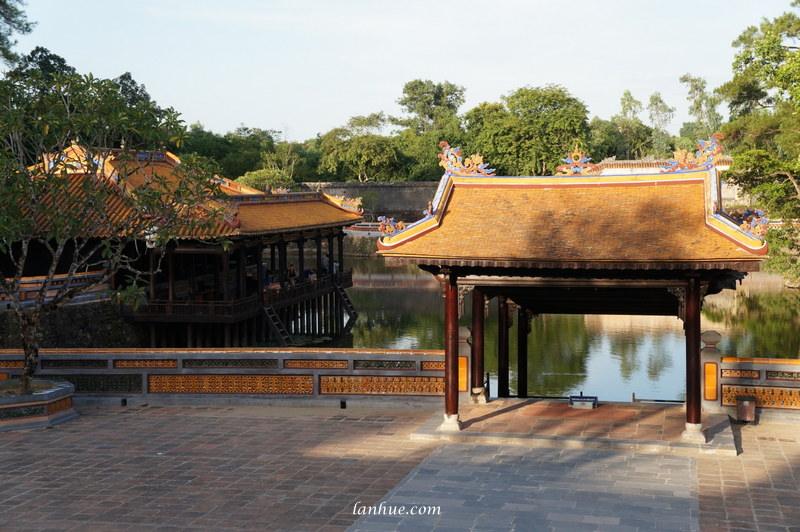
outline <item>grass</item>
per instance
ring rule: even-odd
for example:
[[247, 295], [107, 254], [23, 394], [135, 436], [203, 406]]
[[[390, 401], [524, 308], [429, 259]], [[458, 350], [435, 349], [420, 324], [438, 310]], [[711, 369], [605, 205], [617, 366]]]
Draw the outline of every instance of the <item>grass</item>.
[[[18, 394], [19, 380], [6, 380], [4, 381], [0, 381], [0, 396], [9, 396]], [[49, 389], [54, 385], [49, 381], [34, 381], [31, 385], [31, 392], [36, 392]]]

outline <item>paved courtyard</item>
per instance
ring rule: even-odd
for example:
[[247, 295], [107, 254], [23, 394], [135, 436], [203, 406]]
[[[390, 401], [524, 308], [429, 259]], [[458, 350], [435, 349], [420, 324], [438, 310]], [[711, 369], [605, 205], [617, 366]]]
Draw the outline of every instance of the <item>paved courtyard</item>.
[[[172, 406], [168, 407], [82, 407], [79, 419], [54, 428], [0, 433], [0, 530], [332, 530], [689, 530], [727, 530], [800, 531], [800, 428], [788, 425], [735, 425], [733, 430], [741, 455], [652, 453], [586, 448], [564, 449], [525, 445], [512, 438], [509, 443], [451, 442], [410, 438], [438, 415], [431, 410], [419, 410]], [[367, 507], [384, 508], [401, 505], [439, 506], [440, 515], [410, 516], [382, 522], [385, 516], [360, 515]], [[490, 425], [494, 435], [504, 422], [496, 413]], [[640, 428], [630, 426], [619, 433], [635, 437]], [[633, 415], [617, 423], [639, 423]], [[653, 415], [638, 418], [651, 426]], [[644, 427], [642, 434], [652, 435], [652, 427]]]

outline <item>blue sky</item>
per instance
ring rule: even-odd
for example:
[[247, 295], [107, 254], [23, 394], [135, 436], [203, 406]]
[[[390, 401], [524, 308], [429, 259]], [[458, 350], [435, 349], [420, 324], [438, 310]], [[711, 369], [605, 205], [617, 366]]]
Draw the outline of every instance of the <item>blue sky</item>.
[[735, 50], [730, 43], [747, 27], [790, 10], [790, 0], [734, 0], [703, 2], [692, 0], [511, 0], [443, 2], [432, 0], [215, 0], [138, 0], [124, 3], [114, 0], [27, 0], [26, 13], [37, 25], [31, 34], [18, 37], [17, 51], [25, 54], [38, 44], [63, 57], [80, 72], [113, 78], [129, 70], [161, 106], [175, 107], [187, 123], [199, 122], [217, 134], [231, 131], [240, 125], [280, 131], [288, 140], [303, 140], [345, 124], [350, 117], [382, 111], [394, 116], [403, 114], [396, 102], [406, 82], [417, 78], [451, 82], [466, 87], [464, 112], [484, 101], [498, 102], [503, 95], [523, 86], [562, 85], [588, 106], [590, 115], [607, 119], [618, 112], [620, 98], [626, 89], [645, 104], [656, 90], [677, 112], [669, 129], [675, 134], [687, 116], [686, 88], [677, 79], [686, 72], [706, 79], [711, 89], [730, 79]]

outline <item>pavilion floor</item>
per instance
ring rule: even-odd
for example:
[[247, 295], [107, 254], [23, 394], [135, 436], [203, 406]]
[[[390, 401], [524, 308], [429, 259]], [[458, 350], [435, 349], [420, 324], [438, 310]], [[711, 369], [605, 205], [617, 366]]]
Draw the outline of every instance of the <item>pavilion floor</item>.
[[442, 432], [437, 429], [442, 421], [442, 413], [435, 414], [412, 434], [412, 439], [478, 443], [516, 444], [540, 447], [612, 449], [671, 454], [707, 454], [736, 455], [736, 445], [727, 415], [703, 415], [703, 426], [707, 439], [706, 445], [682, 442], [681, 436], [685, 428], [685, 408], [681, 405], [672, 405], [641, 403], [604, 403], [593, 409], [573, 409], [564, 401], [507, 398], [495, 399], [484, 405], [459, 405], [459, 412], [463, 430], [457, 432]]

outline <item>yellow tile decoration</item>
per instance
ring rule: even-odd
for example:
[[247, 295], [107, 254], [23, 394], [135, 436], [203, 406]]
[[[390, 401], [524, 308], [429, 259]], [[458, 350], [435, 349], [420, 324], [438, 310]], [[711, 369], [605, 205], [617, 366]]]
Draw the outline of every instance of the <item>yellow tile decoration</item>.
[[177, 368], [177, 360], [173, 359], [148, 360], [140, 359], [138, 360], [114, 360], [114, 367], [119, 369], [136, 368]]
[[718, 398], [717, 387], [718, 383], [717, 372], [718, 365], [715, 363], [704, 363], [704, 399], [710, 401], [716, 401]]
[[735, 378], [756, 379], [760, 378], [760, 370], [749, 370], [727, 369], [722, 369], [722, 378]]
[[309, 395], [313, 394], [313, 375], [150, 375], [148, 379], [150, 393], [213, 393], [236, 394], [276, 394]]
[[468, 391], [468, 361], [467, 357], [458, 357], [458, 389], [460, 392], [464, 392]]
[[412, 394], [416, 395], [425, 394], [436, 394], [440, 395], [444, 393], [444, 377], [387, 376], [320, 376], [320, 394]]
[[0, 360], [0, 368], [7, 368], [22, 369], [24, 366], [24, 361], [20, 360]]
[[48, 415], [59, 411], [68, 409], [72, 407], [72, 396], [61, 399], [47, 404], [46, 406]]
[[348, 369], [348, 360], [324, 360], [302, 359], [297, 360], [284, 360], [284, 368], [291, 369]]
[[445, 371], [445, 364], [442, 360], [441, 362], [437, 361], [423, 361], [421, 368], [424, 371]]
[[751, 395], [755, 397], [757, 406], [771, 408], [800, 409], [800, 389], [768, 387], [726, 385], [722, 384], [722, 404], [726, 406], [736, 406], [736, 395]]

